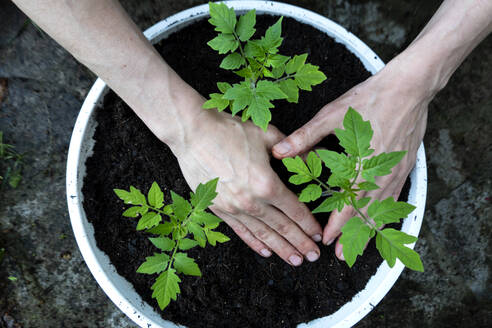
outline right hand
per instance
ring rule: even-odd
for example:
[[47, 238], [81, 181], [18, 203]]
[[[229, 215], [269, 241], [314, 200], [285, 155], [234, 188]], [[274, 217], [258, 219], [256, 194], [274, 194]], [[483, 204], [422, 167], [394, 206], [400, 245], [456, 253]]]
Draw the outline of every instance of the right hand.
[[171, 148], [177, 157], [184, 177], [194, 191], [198, 184], [219, 176], [217, 191], [218, 195], [210, 209], [217, 215], [223, 219], [249, 247], [264, 257], [270, 256], [272, 251], [279, 255], [283, 260], [292, 265], [297, 266], [301, 264], [304, 257], [310, 261], [315, 261], [319, 258], [320, 250], [314, 241], [321, 241], [322, 229], [307, 207], [298, 201], [297, 196], [286, 187], [270, 166], [270, 153], [273, 145], [283, 139], [284, 135], [271, 124], [266, 133], [249, 121], [244, 123], [227, 113], [201, 109], [196, 118], [196, 122], [187, 132], [187, 137]]

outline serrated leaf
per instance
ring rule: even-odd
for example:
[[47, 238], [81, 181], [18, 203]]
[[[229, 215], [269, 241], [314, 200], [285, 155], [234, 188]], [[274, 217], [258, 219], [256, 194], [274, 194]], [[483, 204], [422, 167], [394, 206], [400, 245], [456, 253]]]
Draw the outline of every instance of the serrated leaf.
[[291, 57], [281, 55], [279, 54], [274, 54], [269, 56], [267, 61], [266, 64], [267, 67], [274, 67], [272, 68], [279, 67], [284, 66], [284, 65], [290, 58]]
[[340, 145], [345, 149], [346, 153], [356, 157], [366, 157], [372, 154], [374, 150], [369, 148], [373, 133], [371, 126], [369, 121], [364, 121], [361, 115], [352, 108], [350, 107], [345, 115], [343, 123], [345, 130], [336, 128], [335, 133], [340, 142]]
[[216, 179], [212, 179], [204, 184], [200, 183], [196, 189], [195, 193], [191, 193], [191, 203], [193, 206], [195, 211], [202, 211], [204, 210], [213, 204], [212, 201], [217, 196], [216, 187], [217, 189], [218, 178], [214, 178]]
[[286, 100], [291, 103], [297, 103], [299, 98], [299, 89], [296, 82], [292, 79], [285, 79], [287, 80], [280, 81], [279, 84], [280, 89], [284, 92], [287, 96]]
[[241, 16], [240, 17], [236, 28], [237, 36], [238, 34], [240, 40], [244, 42], [250, 39], [256, 31], [254, 27], [256, 22], [256, 13], [255, 9], [249, 11], [245, 14]]
[[226, 91], [223, 97], [224, 98], [229, 100], [233, 100], [233, 102], [231, 110], [233, 115], [250, 105], [253, 100], [253, 93], [248, 83], [242, 82], [238, 84], [234, 84], [231, 88]]
[[171, 191], [171, 197], [173, 201], [172, 205], [173, 211], [176, 216], [178, 220], [182, 221], [186, 219], [188, 215], [191, 212], [192, 208], [191, 204], [189, 202], [179, 195]]
[[180, 291], [179, 284], [181, 281], [176, 274], [174, 269], [170, 268], [159, 275], [155, 282], [151, 288], [153, 290], [152, 297], [156, 299], [161, 310], [162, 310], [169, 305], [171, 299], [175, 301], [178, 293], [179, 295]]
[[334, 174], [331, 174], [327, 182], [330, 187], [339, 187], [345, 190], [347, 190], [349, 189], [351, 185], [350, 180], [347, 179], [336, 174], [337, 173], [332, 173]]
[[190, 239], [186, 238], [184, 238], [179, 241], [179, 245], [178, 245], [180, 250], [188, 250], [198, 245], [198, 242], [195, 240]]
[[358, 187], [362, 190], [370, 191], [371, 190], [376, 190], [380, 188], [377, 184], [370, 182], [366, 181], [358, 184]]
[[339, 241], [343, 246], [343, 255], [348, 266], [352, 267], [355, 262], [358, 255], [362, 255], [364, 250], [365, 246], [369, 240], [371, 228], [364, 223], [360, 218], [356, 217], [352, 217], [344, 226], [341, 230], [342, 234]]
[[382, 176], [387, 175], [391, 173], [391, 169], [399, 163], [406, 154], [406, 151], [397, 151], [393, 152], [387, 153], [382, 153], [376, 156], [363, 160], [363, 164], [362, 177], [366, 180], [370, 182], [375, 182], [375, 176]]
[[138, 231], [151, 228], [157, 226], [162, 220], [162, 218], [160, 214], [153, 212], [147, 212], [142, 216], [138, 222], [136, 229]]
[[289, 172], [296, 173], [302, 175], [309, 176], [307, 177], [312, 177], [311, 173], [305, 163], [302, 159], [301, 157], [297, 156], [294, 158], [286, 158], [282, 159], [282, 162]]
[[192, 233], [194, 238], [202, 248], [205, 247], [206, 243], [206, 237], [202, 227], [197, 224], [193, 222], [189, 222], [188, 225], [189, 232]]
[[325, 165], [335, 174], [342, 178], [351, 179], [355, 177], [356, 173], [356, 163], [344, 154], [328, 150], [316, 150], [317, 153]]
[[178, 252], [175, 254], [174, 261], [174, 267], [177, 271], [179, 273], [183, 273], [187, 275], [197, 276], [201, 276], [201, 272], [198, 266], [194, 261], [195, 260], [189, 257], [184, 253]]
[[246, 44], [244, 48], [244, 52], [246, 57], [251, 59], [252, 58], [256, 58], [263, 59], [264, 55], [265, 55], [265, 51], [258, 40], [251, 40], [246, 43]]
[[174, 227], [174, 226], [171, 222], [167, 221], [166, 221], [162, 224], [160, 224], [148, 230], [147, 232], [154, 234], [163, 235], [168, 235], [173, 231]]
[[205, 109], [211, 109], [216, 108], [219, 112], [222, 111], [229, 106], [230, 102], [229, 100], [223, 98], [223, 94], [217, 93], [213, 93], [209, 95], [210, 99], [205, 102], [202, 107]]
[[191, 216], [190, 215], [190, 220], [195, 223], [202, 225], [206, 228], [213, 229], [217, 227], [222, 220], [218, 217], [210, 213], [206, 212], [193, 212]]
[[158, 209], [159, 209], [164, 205], [163, 203], [164, 199], [164, 195], [160, 188], [156, 182], [153, 182], [147, 196], [149, 204], [154, 207]]
[[284, 17], [280, 17], [275, 24], [274, 24], [267, 29], [264, 38], [262, 38], [262, 43], [263, 47], [268, 52], [273, 54], [277, 52], [277, 48], [281, 45], [283, 39], [281, 37], [281, 25], [283, 18]]
[[221, 33], [216, 37], [208, 42], [207, 45], [208, 45], [214, 50], [218, 51], [219, 54], [225, 54], [229, 52], [229, 51], [233, 52], [238, 48], [239, 44], [239, 43], [232, 34], [225, 34]]
[[346, 197], [343, 193], [337, 192], [333, 192], [332, 196], [329, 197], [324, 200], [317, 208], [312, 211], [312, 213], [318, 213], [331, 212], [337, 208], [340, 213], [343, 208], [345, 204], [345, 201]]
[[299, 201], [304, 202], [310, 202], [316, 200], [321, 197], [322, 191], [321, 187], [319, 185], [315, 184], [310, 184], [305, 188], [304, 188], [299, 196]]
[[396, 223], [400, 222], [400, 219], [408, 216], [416, 207], [412, 205], [405, 202], [399, 201], [395, 201], [393, 197], [389, 197], [382, 201], [377, 200], [377, 199], [372, 202], [368, 209], [368, 213], [369, 217], [373, 219], [378, 227], [384, 224], [392, 223], [396, 222]]
[[272, 103], [265, 98], [257, 95], [252, 100], [248, 108], [248, 114], [251, 118], [254, 124], [261, 128], [266, 132], [268, 125], [271, 120], [271, 115], [270, 108], [274, 107]]
[[138, 269], [137, 270], [138, 273], [151, 274], [159, 273], [165, 270], [167, 265], [169, 261], [169, 257], [167, 254], [163, 253], [154, 253], [154, 255], [149, 257], [146, 257], [146, 261], [140, 265]]
[[135, 218], [140, 214], [145, 214], [146, 212], [142, 213], [144, 207], [138, 206], [134, 206], [125, 210], [122, 214], [124, 217], [128, 217]]
[[220, 92], [225, 93], [228, 89], [232, 88], [231, 84], [230, 84], [226, 82], [219, 82], [218, 81], [217, 86], [220, 91]]
[[228, 70], [236, 69], [240, 67], [246, 63], [243, 57], [238, 53], [234, 53], [227, 55], [222, 61], [219, 68], [226, 69], [230, 69]]
[[278, 85], [271, 81], [270, 81], [263, 80], [258, 82], [256, 88], [256, 92], [257, 96], [262, 97], [268, 100], [284, 99], [288, 96], [280, 89]]
[[228, 8], [225, 4], [221, 3], [217, 3], [209, 2], [209, 10], [211, 18], [208, 20], [210, 24], [216, 26], [215, 30], [219, 32], [230, 33], [235, 33], [236, 21], [237, 23], [236, 15], [233, 8]]
[[311, 86], [317, 85], [323, 82], [326, 78], [325, 74], [319, 70], [318, 66], [310, 64], [305, 64], [299, 68], [295, 75], [295, 81], [300, 89], [310, 91], [312, 90]]
[[209, 243], [210, 244], [215, 247], [217, 242], [222, 243], [226, 242], [230, 240], [230, 238], [223, 234], [219, 232], [207, 229], [206, 231], [205, 229], [205, 233]]
[[156, 238], [149, 238], [149, 239], [154, 246], [164, 251], [168, 251], [172, 250], [175, 246], [175, 242], [169, 238], [167, 237], [158, 237]]
[[420, 257], [415, 251], [405, 246], [406, 244], [410, 244], [416, 241], [416, 237], [407, 234], [401, 231], [390, 228], [378, 231], [376, 238], [376, 247], [382, 256], [387, 262], [390, 267], [393, 267], [397, 258], [407, 267], [413, 270], [423, 272], [424, 270]]
[[241, 77], [246, 78], [251, 78], [253, 75], [253, 73], [250, 67], [248, 66], [249, 67], [245, 67], [240, 70], [236, 71], [234, 71], [235, 74]]
[[300, 55], [296, 55], [286, 63], [286, 72], [287, 74], [291, 74], [295, 73], [304, 65], [307, 58], [308, 54], [304, 54]]
[[356, 202], [356, 204], [357, 208], [361, 209], [365, 207], [370, 202], [371, 198], [372, 197], [363, 197], [365, 198], [358, 199]]
[[[281, 66], [274, 67], [272, 70], [272, 77], [276, 79], [278, 79], [283, 76], [283, 75], [285, 71], [285, 65], [279, 65]], [[279, 82], [279, 86], [282, 90], [281, 86], [281, 82], [284, 82], [282, 81]], [[285, 94], [285, 92], [283, 89], [282, 92], [283, 90]]]
[[114, 189], [114, 191], [118, 197], [122, 200], [127, 204], [138, 205], [147, 205], [146, 199], [145, 197], [139, 190], [132, 186], [130, 186], [130, 190], [129, 192], [124, 190], [118, 189]]
[[306, 161], [306, 163], [313, 177], [317, 178], [321, 175], [322, 167], [321, 160], [316, 154], [316, 153], [311, 151], [310, 153], [309, 151]]

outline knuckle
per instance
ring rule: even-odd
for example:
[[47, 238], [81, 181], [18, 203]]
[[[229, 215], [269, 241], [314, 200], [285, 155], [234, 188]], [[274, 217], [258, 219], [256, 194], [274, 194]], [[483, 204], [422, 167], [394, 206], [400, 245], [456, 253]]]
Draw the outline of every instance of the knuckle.
[[276, 229], [279, 234], [283, 236], [290, 234], [294, 229], [295, 229], [294, 224], [290, 223], [285, 223], [283, 224], [279, 224]]
[[244, 195], [239, 197], [238, 202], [239, 208], [245, 212], [251, 215], [255, 216], [260, 214], [261, 210], [259, 204], [255, 201], [253, 197]]
[[227, 203], [222, 205], [222, 209], [221, 210], [231, 215], [235, 215], [239, 214], [239, 211], [237, 207], [232, 205], [232, 204]]
[[255, 233], [255, 235], [258, 239], [263, 240], [267, 240], [269, 237], [271, 233], [268, 230], [264, 229], [258, 229]]

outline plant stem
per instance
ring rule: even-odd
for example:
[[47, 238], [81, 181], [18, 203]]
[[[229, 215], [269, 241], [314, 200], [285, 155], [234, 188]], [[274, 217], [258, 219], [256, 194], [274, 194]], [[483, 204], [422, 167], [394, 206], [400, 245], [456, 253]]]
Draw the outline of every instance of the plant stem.
[[376, 226], [372, 224], [372, 223], [367, 216], [364, 215], [356, 205], [353, 196], [351, 199], [351, 204], [352, 206], [356, 211], [363, 219], [367, 225], [368, 225], [373, 229], [378, 230]]
[[333, 190], [326, 184], [317, 178], [314, 178], [314, 180], [320, 184], [323, 188], [331, 194], [333, 193]]
[[288, 74], [287, 75], [281, 78], [274, 80], [273, 83], [277, 83], [288, 79], [292, 77], [295, 77], [296, 75], [297, 74], [292, 75]]

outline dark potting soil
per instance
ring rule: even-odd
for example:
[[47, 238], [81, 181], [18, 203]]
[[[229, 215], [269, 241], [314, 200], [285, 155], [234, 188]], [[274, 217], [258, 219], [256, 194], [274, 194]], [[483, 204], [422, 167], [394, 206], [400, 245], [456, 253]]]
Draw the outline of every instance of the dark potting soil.
[[[317, 262], [304, 264], [296, 268], [288, 265], [275, 255], [267, 260], [255, 254], [223, 223], [219, 229], [231, 238], [230, 242], [213, 247], [197, 248], [188, 252], [196, 260], [203, 274], [201, 278], [182, 276], [181, 293], [176, 301], [171, 303], [162, 314], [165, 319], [191, 327], [294, 327], [298, 324], [331, 314], [348, 301], [364, 287], [381, 262], [373, 241], [351, 270], [334, 256], [334, 246], [320, 246], [321, 256]], [[146, 302], [158, 309], [156, 301], [151, 298], [151, 287], [156, 276], [135, 273], [138, 266], [156, 251], [146, 234], [135, 231], [137, 220], [120, 216], [125, 207], [113, 192], [113, 188], [127, 189], [132, 185], [146, 192], [153, 181], [157, 181], [165, 193], [166, 201], [170, 202], [170, 189], [186, 197], [190, 191], [174, 156], [166, 145], [157, 140], [126, 104], [113, 93], [109, 93], [104, 99], [104, 108], [97, 111], [98, 126], [94, 137], [96, 141], [93, 156], [87, 160], [87, 174], [84, 180], [84, 207], [89, 221], [93, 224], [98, 247], [108, 255], [119, 273], [129, 281]], [[320, 108], [370, 76], [359, 60], [343, 46], [319, 31], [290, 19], [284, 19], [282, 54], [289, 55], [308, 53], [308, 61], [320, 67], [327, 77], [326, 81], [309, 92], [301, 91], [298, 104], [290, 104], [285, 101], [277, 101], [272, 123], [285, 133], [289, 134], [312, 118]], [[178, 74], [204, 96], [216, 91], [215, 81], [237, 82], [238, 78], [228, 71], [219, 69], [221, 58], [205, 44], [216, 35], [212, 27], [205, 19], [176, 33], [157, 45], [157, 49]], [[277, 18], [269, 16], [259, 16], [256, 35], [261, 35]], [[278, 161], [272, 161], [272, 165], [286, 183], [289, 175]], [[334, 138], [328, 137], [321, 143], [334, 150]], [[323, 226], [329, 218], [327, 214], [316, 216]]]

